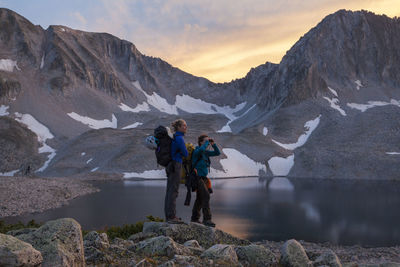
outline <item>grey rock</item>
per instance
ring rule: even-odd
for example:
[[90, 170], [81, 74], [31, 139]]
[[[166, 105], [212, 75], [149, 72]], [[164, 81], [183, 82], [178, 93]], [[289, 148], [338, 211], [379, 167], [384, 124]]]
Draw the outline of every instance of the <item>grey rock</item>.
[[147, 258], [143, 259], [136, 264], [135, 267], [151, 267], [156, 266], [155, 262], [154, 262], [149, 259], [145, 259]]
[[311, 261], [309, 259], [304, 249], [301, 245], [300, 243], [293, 239], [292, 239], [285, 242], [281, 249], [281, 254], [280, 263], [282, 266], [289, 267], [298, 267], [313, 266]]
[[326, 251], [325, 251], [313, 262], [314, 266], [323, 266], [338, 267], [342, 267], [342, 265], [336, 254], [331, 250], [330, 249]]
[[95, 231], [90, 231], [83, 239], [85, 249], [87, 247], [93, 247], [99, 249], [105, 249], [109, 248], [110, 245], [107, 234], [105, 233], [99, 233]]
[[183, 243], [190, 240], [197, 240], [200, 245], [205, 248], [208, 248], [215, 244], [219, 244], [244, 245], [248, 245], [251, 243], [249, 241], [237, 238], [216, 228], [208, 227], [201, 224], [193, 223], [187, 224], [173, 224], [154, 222], [145, 222], [143, 228], [143, 233], [155, 233], [158, 235], [169, 236], [174, 240], [179, 243]]
[[252, 244], [253, 245], [243, 246], [239, 246], [235, 248], [236, 253], [240, 262], [244, 261], [246, 262], [251, 266], [270, 266], [276, 263], [277, 261], [276, 257], [275, 256], [271, 251], [260, 245], [256, 245]]
[[142, 241], [132, 247], [136, 253], [147, 256], [166, 256], [170, 258], [174, 257], [175, 254], [184, 255], [192, 255], [191, 250], [175, 242], [172, 238], [164, 236], [159, 236], [153, 238]]
[[7, 235], [11, 235], [15, 237], [19, 237], [17, 236], [24, 234], [28, 234], [33, 232], [38, 228], [24, 228], [22, 229], [14, 230], [7, 232]]
[[170, 260], [160, 265], [157, 266], [159, 267], [174, 267], [176, 266], [174, 261], [172, 260]]
[[10, 235], [5, 235], [0, 233], [0, 266], [8, 267], [15, 266], [38, 266], [42, 263], [43, 259], [41, 253], [32, 247], [32, 245], [22, 241]]
[[29, 243], [36, 249], [40, 251], [43, 257], [42, 267], [48, 266], [50, 267], [61, 266], [85, 266], [84, 252], [82, 234], [80, 224], [73, 219], [65, 218], [48, 222], [36, 230], [27, 234], [18, 235], [18, 239], [19, 239]]
[[202, 248], [198, 242], [197, 240], [189, 240], [187, 241], [183, 244], [183, 245], [187, 247]]
[[130, 240], [134, 242], [135, 243], [137, 243], [146, 239], [151, 238], [156, 236], [156, 234], [151, 232], [149, 233], [140, 232], [135, 234], [134, 234], [129, 237], [128, 240]]
[[217, 244], [213, 246], [212, 246], [202, 253], [201, 258], [205, 258], [210, 259], [214, 261], [219, 264], [227, 264], [231, 266], [235, 266], [240, 264], [239, 263], [238, 258], [233, 246], [224, 244]]

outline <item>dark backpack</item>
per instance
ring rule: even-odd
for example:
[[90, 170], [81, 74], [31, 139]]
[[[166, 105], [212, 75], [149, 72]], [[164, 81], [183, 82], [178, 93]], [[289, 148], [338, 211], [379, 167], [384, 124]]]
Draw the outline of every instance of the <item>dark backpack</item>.
[[154, 135], [158, 140], [158, 145], [156, 150], [155, 151], [156, 158], [158, 164], [164, 167], [168, 167], [167, 166], [172, 160], [171, 152], [171, 148], [172, 140], [168, 134], [166, 127], [162, 126], [158, 126], [154, 131]]

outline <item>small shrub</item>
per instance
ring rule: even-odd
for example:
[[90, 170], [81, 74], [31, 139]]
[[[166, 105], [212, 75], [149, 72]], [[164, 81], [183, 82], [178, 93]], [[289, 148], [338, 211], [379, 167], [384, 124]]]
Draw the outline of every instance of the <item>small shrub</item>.
[[7, 224], [3, 221], [0, 221], [0, 233], [5, 234], [9, 231], [22, 229], [27, 228], [38, 228], [42, 225], [44, 224], [40, 223], [36, 223], [33, 219], [26, 224], [26, 225], [21, 222], [19, 222], [15, 224]]
[[[103, 230], [97, 232], [103, 232], [107, 233], [108, 237], [112, 240], [116, 238], [128, 239], [131, 235], [141, 232], [142, 232], [143, 228], [143, 225], [145, 221], [140, 221], [134, 224], [126, 224], [122, 226], [115, 226], [107, 227]], [[148, 219], [146, 220], [147, 222], [151, 221], [158, 222], [163, 222], [164, 220], [158, 217], [155, 217], [151, 215], [145, 217]]]

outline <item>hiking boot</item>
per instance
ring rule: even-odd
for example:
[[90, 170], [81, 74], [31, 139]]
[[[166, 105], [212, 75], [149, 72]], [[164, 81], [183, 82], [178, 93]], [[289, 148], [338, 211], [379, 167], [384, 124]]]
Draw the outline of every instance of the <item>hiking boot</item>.
[[210, 220], [205, 220], [207, 221], [203, 221], [203, 223], [205, 226], [214, 227], [216, 226], [216, 224]]
[[201, 222], [197, 219], [198, 220], [193, 220], [192, 218], [191, 222], [193, 223], [197, 223], [201, 224]]
[[167, 218], [167, 223], [172, 224], [184, 224], [184, 221], [181, 220], [183, 219], [176, 217], [168, 219]]

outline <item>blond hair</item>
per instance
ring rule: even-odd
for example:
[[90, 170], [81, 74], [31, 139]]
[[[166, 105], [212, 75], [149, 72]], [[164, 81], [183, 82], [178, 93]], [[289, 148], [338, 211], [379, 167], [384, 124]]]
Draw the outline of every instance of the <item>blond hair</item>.
[[181, 119], [178, 119], [174, 121], [171, 123], [171, 127], [175, 133], [176, 132], [177, 132], [179, 127], [180, 127], [184, 124], [182, 123], [186, 123], [185, 120]]

